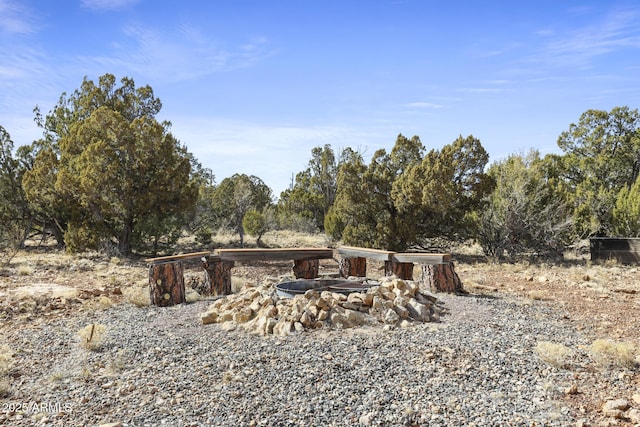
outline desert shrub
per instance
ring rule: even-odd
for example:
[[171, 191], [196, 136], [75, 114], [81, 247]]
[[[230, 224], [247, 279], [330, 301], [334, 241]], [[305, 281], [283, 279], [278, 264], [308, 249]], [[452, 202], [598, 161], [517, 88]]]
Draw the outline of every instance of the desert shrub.
[[547, 299], [549, 295], [548, 291], [544, 290], [530, 290], [527, 294], [528, 297], [533, 300], [543, 300]]
[[572, 226], [570, 209], [562, 193], [549, 184], [545, 161], [540, 158], [538, 151], [532, 151], [528, 154], [513, 155], [505, 160], [493, 164], [489, 170], [489, 175], [493, 177], [497, 184], [492, 194], [486, 199], [487, 205], [478, 218], [478, 240], [486, 255], [495, 258], [501, 259], [506, 255], [511, 258], [518, 259], [535, 253], [539, 256], [556, 258], [561, 256], [569, 241], [569, 235]]
[[106, 329], [105, 325], [99, 324], [90, 324], [83, 328], [78, 331], [78, 335], [79, 337], [81, 346], [86, 349], [90, 351], [96, 351], [100, 349], [103, 343]]
[[126, 301], [138, 307], [142, 307], [149, 306], [151, 302], [149, 292], [147, 288], [138, 286], [127, 287], [121, 290]]
[[95, 298], [90, 299], [85, 303], [85, 307], [90, 310], [104, 310], [110, 308], [114, 305], [114, 301], [108, 296], [102, 295]]
[[206, 245], [210, 245], [213, 241], [211, 228], [205, 226], [200, 228], [195, 232], [195, 241], [199, 244], [204, 246]]
[[573, 354], [573, 350], [566, 346], [546, 341], [541, 341], [536, 345], [535, 350], [539, 357], [545, 362], [552, 366], [559, 368], [566, 366], [567, 358]]
[[0, 377], [7, 375], [13, 367], [13, 353], [8, 346], [5, 345], [0, 347]]
[[633, 344], [626, 342], [615, 342], [610, 340], [598, 339], [593, 342], [590, 348], [590, 353], [595, 362], [603, 366], [617, 366], [630, 368], [636, 364], [635, 355], [635, 347]]
[[8, 346], [4, 345], [5, 346], [0, 346], [0, 398], [8, 396], [10, 393], [11, 384], [8, 375], [13, 368], [14, 364], [13, 359], [13, 352]]

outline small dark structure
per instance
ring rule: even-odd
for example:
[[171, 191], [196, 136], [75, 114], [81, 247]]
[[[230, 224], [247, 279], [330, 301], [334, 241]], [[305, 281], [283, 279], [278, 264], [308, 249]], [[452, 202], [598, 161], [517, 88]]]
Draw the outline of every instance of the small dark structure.
[[615, 260], [618, 262], [626, 264], [632, 264], [640, 262], [640, 238], [619, 238], [598, 237], [594, 238], [590, 238], [590, 252], [592, 261], [598, 261]]
[[303, 294], [309, 290], [315, 290], [319, 292], [327, 291], [344, 294], [348, 294], [354, 292], [365, 292], [374, 285], [360, 281], [341, 279], [302, 279], [294, 281], [284, 282], [275, 285], [276, 291], [279, 296], [291, 298], [299, 294]]

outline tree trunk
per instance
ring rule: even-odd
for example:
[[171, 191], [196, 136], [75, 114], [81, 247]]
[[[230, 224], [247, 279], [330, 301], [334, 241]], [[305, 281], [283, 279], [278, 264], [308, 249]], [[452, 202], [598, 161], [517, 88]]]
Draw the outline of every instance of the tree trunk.
[[319, 259], [314, 259], [312, 260], [294, 260], [294, 265], [293, 270], [294, 276], [298, 279], [302, 278], [305, 279], [313, 279], [318, 277], [319, 267]]
[[124, 222], [123, 227], [118, 244], [118, 249], [121, 255], [129, 255], [131, 252], [131, 239], [133, 232], [133, 219], [127, 218]]
[[343, 258], [339, 260], [339, 269], [341, 276], [347, 278], [351, 276], [356, 277], [366, 277], [366, 257], [354, 257], [352, 258]]
[[413, 280], [413, 275], [414, 263], [406, 263], [389, 261], [385, 261], [385, 276], [389, 276], [394, 275], [403, 280]]
[[216, 296], [231, 295], [231, 270], [234, 265], [234, 261], [221, 261], [218, 256], [209, 256], [203, 258], [203, 263], [202, 265], [206, 272], [205, 281], [205, 294]]
[[57, 246], [59, 248], [61, 248], [65, 247], [64, 233], [64, 229], [66, 226], [64, 227], [59, 224], [54, 218], [52, 221], [51, 230], [56, 240]]
[[178, 304], [186, 302], [186, 298], [183, 273], [183, 266], [181, 262], [167, 262], [151, 265], [149, 269], [149, 285], [151, 304], [164, 307]]
[[454, 265], [451, 261], [450, 263], [431, 265], [422, 265], [422, 276], [420, 282], [420, 286], [431, 291], [453, 293], [459, 294], [465, 292], [461, 281], [454, 269]]

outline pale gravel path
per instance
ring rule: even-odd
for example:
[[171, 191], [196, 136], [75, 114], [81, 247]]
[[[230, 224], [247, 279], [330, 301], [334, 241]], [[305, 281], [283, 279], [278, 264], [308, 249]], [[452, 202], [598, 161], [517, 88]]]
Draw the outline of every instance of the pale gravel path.
[[[259, 337], [220, 329], [217, 325], [201, 325], [198, 316], [210, 303], [200, 302], [169, 308], [137, 308], [126, 303], [91, 314], [55, 320], [37, 327], [13, 332], [12, 346], [20, 350], [16, 356], [21, 376], [14, 379], [12, 396], [0, 401], [5, 406], [19, 402], [66, 406], [71, 410], [61, 414], [42, 412], [25, 414], [0, 412], [0, 425], [95, 425], [117, 421], [125, 425], [305, 426], [350, 425], [392, 426], [403, 425], [455, 426], [574, 425], [579, 416], [561, 403], [562, 390], [572, 384], [572, 372], [552, 368], [539, 359], [533, 349], [540, 340], [549, 340], [575, 348], [588, 343], [561, 314], [540, 302], [527, 303], [474, 296], [437, 295], [449, 311], [439, 323], [417, 324], [407, 329], [386, 331], [381, 328], [366, 328], [344, 331], [316, 331], [284, 337]], [[106, 324], [108, 333], [102, 352], [89, 352], [79, 347], [75, 331], [92, 322]]]

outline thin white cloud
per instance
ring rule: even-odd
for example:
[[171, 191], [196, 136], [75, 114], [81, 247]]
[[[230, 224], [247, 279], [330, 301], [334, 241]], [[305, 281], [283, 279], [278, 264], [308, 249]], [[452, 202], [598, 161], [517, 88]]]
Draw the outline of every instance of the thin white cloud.
[[25, 6], [17, 1], [5, 0], [0, 0], [0, 32], [11, 34], [22, 34], [22, 35], [34, 33], [36, 30], [35, 18], [32, 12]]
[[417, 101], [418, 102], [413, 102], [406, 104], [406, 106], [411, 108], [432, 109], [438, 109], [443, 108], [443, 105], [429, 102]]
[[81, 58], [85, 65], [96, 64], [101, 69], [118, 69], [149, 77], [156, 81], [181, 81], [194, 79], [218, 72], [250, 67], [275, 54], [276, 50], [270, 44], [268, 39], [261, 37], [246, 40], [242, 45], [233, 46], [209, 38], [196, 28], [183, 25], [172, 31], [166, 29], [161, 32], [145, 26], [129, 26], [123, 31], [129, 42], [125, 44], [114, 44], [112, 52], [108, 55]]
[[462, 87], [456, 89], [457, 92], [477, 94], [488, 93], [498, 93], [503, 91], [504, 90], [498, 88], [492, 87]]
[[91, 9], [102, 10], [115, 10], [123, 8], [135, 4], [140, 0], [80, 0], [83, 6]]
[[640, 10], [626, 9], [624, 10], [616, 10], [606, 15], [598, 22], [555, 37], [545, 36], [546, 42], [543, 46], [543, 50], [529, 60], [535, 62], [548, 66], [563, 67], [569, 66], [580, 68], [589, 68], [593, 66], [593, 61], [600, 56], [627, 49], [640, 49]]

